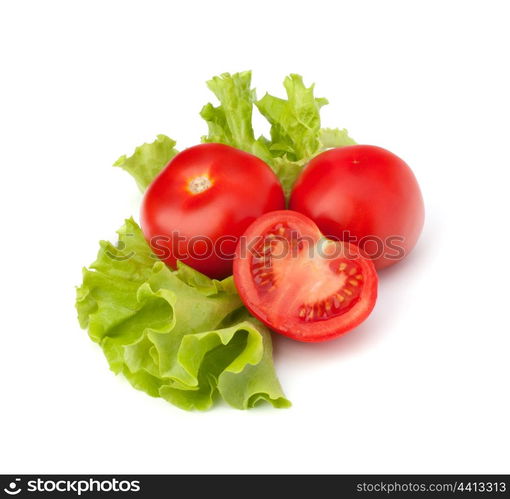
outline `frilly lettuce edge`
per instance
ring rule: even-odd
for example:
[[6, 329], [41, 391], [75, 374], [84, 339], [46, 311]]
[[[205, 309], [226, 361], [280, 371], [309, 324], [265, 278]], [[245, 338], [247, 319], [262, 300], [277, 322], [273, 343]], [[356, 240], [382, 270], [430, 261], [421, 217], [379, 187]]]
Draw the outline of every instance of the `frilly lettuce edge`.
[[123, 374], [133, 387], [187, 410], [207, 410], [220, 398], [236, 409], [248, 409], [264, 401], [277, 408], [289, 407], [290, 403], [285, 397], [275, 373], [272, 356], [271, 332], [245, 310], [237, 294], [231, 277], [221, 281], [213, 280], [182, 264], [174, 271], [154, 258], [137, 224], [130, 218], [119, 231], [119, 241], [116, 246], [102, 240], [96, 261], [83, 271], [83, 283], [77, 290], [76, 306], [81, 327], [88, 328], [90, 338], [101, 346], [112, 371]]

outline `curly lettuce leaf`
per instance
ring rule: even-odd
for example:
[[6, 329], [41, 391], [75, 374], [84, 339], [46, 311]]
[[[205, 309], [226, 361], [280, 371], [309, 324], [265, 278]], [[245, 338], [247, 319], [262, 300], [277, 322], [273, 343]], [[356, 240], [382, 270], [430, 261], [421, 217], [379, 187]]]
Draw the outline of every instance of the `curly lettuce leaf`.
[[320, 108], [328, 103], [327, 99], [314, 97], [314, 86], [306, 87], [303, 82], [302, 77], [296, 74], [291, 74], [283, 80], [287, 95], [287, 100], [279, 98], [266, 93], [263, 98], [255, 103], [261, 114], [271, 123], [271, 141], [270, 150], [278, 156], [286, 155], [290, 161], [297, 161], [311, 158], [319, 150], [320, 114]]
[[255, 138], [252, 122], [253, 105], [256, 100], [255, 90], [251, 88], [251, 71], [232, 74], [224, 73], [211, 79], [207, 83], [208, 88], [213, 92], [221, 104], [216, 107], [209, 103], [202, 108], [200, 115], [207, 122], [209, 134], [201, 138], [203, 142], [210, 142], [223, 143], [238, 148], [255, 155], [270, 164], [272, 157], [264, 138]]
[[279, 179], [286, 197], [288, 198], [297, 179], [302, 170], [308, 162], [304, 160], [294, 161], [290, 160], [287, 156], [273, 158], [273, 171], [275, 172]]
[[178, 152], [175, 148], [176, 142], [165, 135], [158, 135], [155, 141], [151, 143], [146, 143], [136, 148], [134, 154], [129, 157], [123, 155], [115, 162], [113, 166], [119, 167], [125, 170], [133, 176], [140, 190], [143, 192], [159, 173]]
[[275, 407], [287, 407], [291, 404], [284, 396], [274, 370], [270, 334], [268, 329], [246, 312], [234, 287], [232, 277], [222, 281], [213, 280], [182, 264], [174, 272], [155, 258], [136, 223], [130, 218], [119, 231], [119, 242], [115, 245], [102, 241], [97, 259], [89, 268], [83, 270], [83, 284], [78, 288], [76, 305], [81, 326], [88, 329], [89, 336], [102, 347], [111, 369], [116, 373], [122, 373], [134, 387], [156, 397], [160, 397], [184, 409], [207, 410], [219, 397], [237, 409], [251, 408], [261, 401], [267, 401]]
[[321, 150], [325, 150], [331, 148], [343, 147], [356, 144], [356, 143], [348, 134], [347, 129], [338, 129], [324, 128], [319, 131], [319, 137], [318, 137]]

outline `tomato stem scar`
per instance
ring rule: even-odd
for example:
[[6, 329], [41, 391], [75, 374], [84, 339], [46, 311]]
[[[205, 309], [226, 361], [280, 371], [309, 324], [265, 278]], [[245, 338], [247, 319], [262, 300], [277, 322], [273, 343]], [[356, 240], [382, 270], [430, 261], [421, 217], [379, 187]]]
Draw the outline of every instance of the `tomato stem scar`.
[[210, 178], [206, 175], [201, 175], [190, 180], [188, 184], [188, 191], [194, 194], [198, 194], [210, 188], [213, 184]]

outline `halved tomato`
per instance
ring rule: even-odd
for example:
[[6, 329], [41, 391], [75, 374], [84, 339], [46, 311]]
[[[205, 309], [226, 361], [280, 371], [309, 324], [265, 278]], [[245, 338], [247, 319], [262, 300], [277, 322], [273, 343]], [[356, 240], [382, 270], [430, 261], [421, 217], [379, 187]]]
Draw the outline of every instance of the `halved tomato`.
[[357, 246], [347, 243], [326, 239], [312, 220], [301, 214], [288, 209], [264, 214], [250, 225], [238, 244], [234, 264], [234, 280], [242, 300], [250, 312], [275, 331], [300, 341], [311, 342], [324, 341], [338, 336], [354, 328], [367, 318], [376, 303], [378, 278], [373, 262], [362, 257]]

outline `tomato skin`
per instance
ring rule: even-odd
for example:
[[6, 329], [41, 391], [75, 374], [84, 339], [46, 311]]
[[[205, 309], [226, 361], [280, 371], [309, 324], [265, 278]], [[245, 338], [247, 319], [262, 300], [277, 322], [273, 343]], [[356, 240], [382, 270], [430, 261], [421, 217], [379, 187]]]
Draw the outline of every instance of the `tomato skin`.
[[[322, 233], [329, 237], [346, 240], [345, 230], [352, 236], [351, 242], [358, 244], [366, 256], [371, 256], [377, 269], [382, 269], [399, 261], [413, 249], [423, 228], [424, 218], [424, 206], [419, 186], [412, 171], [404, 161], [389, 151], [379, 147], [367, 145], [354, 145], [326, 151], [313, 158], [300, 175], [292, 191], [290, 202], [290, 209], [303, 213], [316, 222]], [[373, 242], [375, 237], [379, 243]]]
[[[303, 214], [288, 210], [269, 212], [260, 217], [249, 226], [237, 248], [234, 263], [234, 281], [242, 301], [252, 314], [276, 332], [302, 342], [321, 342], [335, 338], [355, 328], [369, 316], [375, 305], [377, 297], [378, 277], [372, 261], [364, 258], [357, 246], [348, 243], [328, 241], [330, 245], [341, 246], [350, 256], [350, 260], [338, 260], [357, 267], [358, 276], [346, 275], [345, 279], [363, 278], [356, 286], [359, 291], [359, 295], [347, 311], [336, 316], [305, 322], [297, 312], [304, 304], [300, 297], [315, 293], [311, 288], [324, 284], [336, 286], [341, 277], [335, 274], [324, 277], [324, 269], [330, 269], [330, 261], [319, 258], [309, 259], [305, 256], [301, 258], [290, 255], [280, 265], [285, 271], [275, 276], [274, 284], [268, 290], [262, 289], [253, 270], [253, 262], [257, 257], [247, 252], [242, 243], [249, 247], [253, 241], [267, 233], [268, 227], [285, 225], [291, 229], [299, 232], [300, 237], [315, 242], [326, 241], [315, 223]], [[318, 261], [322, 262], [327, 261], [326, 265], [317, 266]], [[308, 247], [304, 255], [310, 255]], [[332, 258], [331, 262], [335, 265], [336, 259]], [[299, 270], [293, 273], [292, 269]]]
[[[263, 213], [285, 208], [284, 194], [278, 179], [267, 164], [253, 155], [223, 144], [207, 143], [189, 148], [176, 155], [155, 179], [146, 191], [141, 208], [141, 226], [145, 237], [156, 254], [171, 267], [175, 268], [177, 259], [210, 277], [220, 279], [232, 274], [232, 261], [238, 239], [249, 225]], [[190, 192], [191, 181], [204, 178], [211, 184], [201, 192]], [[221, 240], [222, 255], [217, 254]]]

